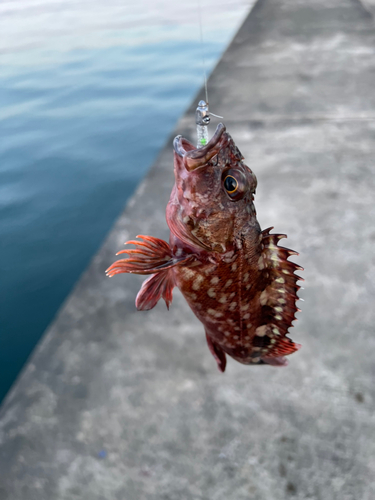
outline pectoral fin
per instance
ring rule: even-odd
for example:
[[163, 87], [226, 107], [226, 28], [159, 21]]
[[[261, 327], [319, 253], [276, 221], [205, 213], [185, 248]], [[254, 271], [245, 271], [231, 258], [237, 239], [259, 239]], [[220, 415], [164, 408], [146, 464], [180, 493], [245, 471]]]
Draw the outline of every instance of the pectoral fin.
[[106, 272], [109, 277], [122, 273], [128, 273], [144, 275], [151, 274], [153, 275], [144, 282], [136, 298], [136, 306], [138, 310], [150, 310], [155, 306], [161, 297], [165, 300], [168, 310], [172, 300], [172, 292], [175, 285], [173, 274], [171, 270], [174, 266], [185, 264], [193, 260], [196, 256], [192, 255], [177, 257], [173, 255], [168, 243], [163, 240], [148, 236], [140, 235], [136, 237], [143, 241], [132, 240], [125, 243], [132, 244], [137, 248], [131, 248], [118, 252], [118, 254], [126, 253], [129, 257], [125, 259], [118, 260], [108, 268]]
[[169, 269], [174, 266], [189, 262], [195, 258], [193, 255], [178, 257], [173, 256], [169, 244], [163, 240], [149, 236], [139, 235], [137, 237], [144, 241], [131, 240], [125, 243], [127, 245], [132, 244], [137, 247], [134, 249], [125, 249], [116, 254], [127, 254], [129, 257], [125, 259], [121, 259], [117, 261], [108, 268], [106, 272], [109, 277], [122, 273], [128, 273], [145, 275], [156, 273], [160, 271]]

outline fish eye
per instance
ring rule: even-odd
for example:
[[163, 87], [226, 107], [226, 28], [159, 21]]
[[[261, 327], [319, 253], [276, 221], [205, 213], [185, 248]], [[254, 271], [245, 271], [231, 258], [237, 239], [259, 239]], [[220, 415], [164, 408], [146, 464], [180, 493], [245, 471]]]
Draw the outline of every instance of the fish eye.
[[227, 175], [224, 180], [224, 187], [228, 193], [229, 194], [233, 194], [237, 191], [238, 187], [238, 183], [236, 179], [231, 175]]
[[230, 168], [225, 170], [222, 174], [222, 186], [225, 191], [227, 196], [229, 197], [231, 201], [238, 201], [244, 197], [248, 191], [248, 183], [246, 177], [242, 171], [239, 169]]

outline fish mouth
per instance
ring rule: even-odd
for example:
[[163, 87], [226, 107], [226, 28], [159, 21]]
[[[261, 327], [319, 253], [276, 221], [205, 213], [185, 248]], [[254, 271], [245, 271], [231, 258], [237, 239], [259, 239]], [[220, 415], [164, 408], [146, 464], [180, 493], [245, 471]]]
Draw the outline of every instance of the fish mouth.
[[221, 139], [226, 129], [225, 125], [223, 123], [219, 123], [213, 136], [205, 146], [201, 148], [195, 148], [194, 145], [180, 135], [175, 138], [173, 144], [174, 150], [184, 161], [185, 166], [188, 171], [192, 171], [204, 165], [219, 152], [221, 145]]

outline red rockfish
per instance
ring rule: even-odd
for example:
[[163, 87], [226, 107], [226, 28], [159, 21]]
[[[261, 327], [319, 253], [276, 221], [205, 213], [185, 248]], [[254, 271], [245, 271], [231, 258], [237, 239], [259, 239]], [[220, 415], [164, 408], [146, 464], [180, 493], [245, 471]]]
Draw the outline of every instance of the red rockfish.
[[174, 139], [174, 164], [175, 182], [166, 211], [166, 217], [170, 232], [169, 244], [161, 239], [140, 235], [135, 240], [125, 243], [136, 247], [120, 251], [129, 257], [117, 261], [106, 271], [109, 276], [121, 273], [151, 274], [143, 284], [136, 298], [136, 307], [140, 310], [150, 310], [162, 296], [168, 308], [172, 300], [172, 291], [175, 286], [179, 288], [195, 315], [204, 325], [208, 346], [221, 371], [225, 370], [226, 354], [243, 364], [267, 364], [281, 366], [288, 364], [285, 357], [301, 347], [286, 336], [295, 316], [299, 276], [294, 273], [300, 266], [287, 260], [289, 256], [298, 254], [277, 244], [286, 235], [269, 233], [272, 228], [261, 231], [253, 202], [257, 181], [253, 171], [243, 163], [243, 157], [223, 124], [219, 124], [213, 137], [205, 147], [196, 149], [190, 142], [180, 136]]

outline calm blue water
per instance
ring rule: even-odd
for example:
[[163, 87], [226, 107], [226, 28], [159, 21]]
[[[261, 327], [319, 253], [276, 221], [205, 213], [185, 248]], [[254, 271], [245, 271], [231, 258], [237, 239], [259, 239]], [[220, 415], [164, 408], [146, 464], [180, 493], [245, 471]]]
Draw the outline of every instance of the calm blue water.
[[[114, 0], [106, 2], [56, 1], [34, 2], [30, 1], [0, 2], [0, 264], [1, 268], [0, 351], [0, 400], [4, 396], [48, 324], [99, 246], [136, 186], [145, 174], [175, 123], [202, 83], [202, 59], [197, 12], [189, 6], [180, 7], [167, 0], [147, 5], [147, 0], [141, 0], [137, 6], [120, 4]], [[249, 1], [221, 5], [214, 17], [204, 17], [205, 55], [207, 70], [211, 70], [250, 8]]]

